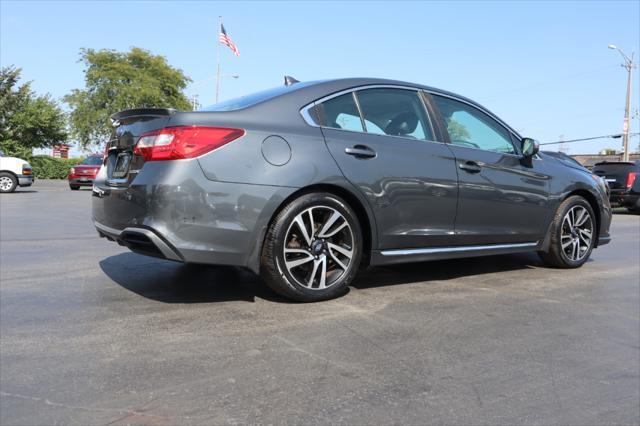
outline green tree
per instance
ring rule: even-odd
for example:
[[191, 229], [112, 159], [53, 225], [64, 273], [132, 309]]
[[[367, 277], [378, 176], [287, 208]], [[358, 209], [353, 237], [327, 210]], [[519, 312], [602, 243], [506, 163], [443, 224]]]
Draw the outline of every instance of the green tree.
[[470, 135], [466, 127], [462, 124], [452, 118], [450, 118], [445, 120], [447, 124], [447, 129], [451, 139], [459, 141], [469, 141]]
[[134, 47], [128, 52], [121, 52], [110, 50], [81, 49], [81, 61], [85, 66], [85, 90], [75, 89], [63, 99], [71, 107], [70, 122], [72, 135], [85, 147], [94, 144], [102, 144], [109, 138], [112, 130], [110, 115], [124, 109], [147, 107], [175, 108], [182, 110], [191, 110], [191, 103], [183, 91], [191, 80], [180, 70], [169, 65], [165, 57], [154, 55], [143, 49]]
[[38, 96], [31, 89], [29, 82], [19, 85], [21, 69], [11, 66], [0, 68], [0, 148], [6, 155], [22, 157], [30, 157], [33, 148], [42, 148], [65, 142], [67, 139], [65, 114], [49, 94]]

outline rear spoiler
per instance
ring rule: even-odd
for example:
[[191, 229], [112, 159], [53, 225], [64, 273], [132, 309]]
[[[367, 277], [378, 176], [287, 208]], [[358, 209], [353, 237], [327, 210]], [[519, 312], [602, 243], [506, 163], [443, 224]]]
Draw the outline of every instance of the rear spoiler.
[[115, 113], [110, 116], [114, 126], [117, 126], [119, 121], [125, 118], [130, 118], [144, 116], [169, 116], [175, 114], [177, 110], [170, 108], [137, 108], [135, 109], [131, 109], [125, 110]]

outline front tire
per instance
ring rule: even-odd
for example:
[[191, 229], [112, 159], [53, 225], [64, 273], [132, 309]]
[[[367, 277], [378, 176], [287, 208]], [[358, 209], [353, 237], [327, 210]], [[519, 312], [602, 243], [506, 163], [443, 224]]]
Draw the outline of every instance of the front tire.
[[344, 200], [330, 193], [311, 193], [303, 195], [289, 203], [273, 220], [266, 234], [261, 257], [261, 274], [270, 288], [280, 295], [299, 302], [311, 302], [330, 299], [343, 295], [358, 271], [362, 250], [362, 237], [360, 225], [354, 212]]
[[582, 266], [588, 259], [593, 249], [597, 230], [597, 226], [593, 210], [588, 202], [582, 196], [571, 196], [561, 203], [554, 217], [551, 227], [549, 251], [539, 253], [542, 259], [550, 266], [558, 268], [576, 268]]
[[0, 172], [0, 193], [10, 193], [14, 192], [18, 184], [17, 178], [10, 173], [4, 172]]
[[70, 185], [70, 189], [73, 190], [79, 190], [80, 187], [77, 185]]

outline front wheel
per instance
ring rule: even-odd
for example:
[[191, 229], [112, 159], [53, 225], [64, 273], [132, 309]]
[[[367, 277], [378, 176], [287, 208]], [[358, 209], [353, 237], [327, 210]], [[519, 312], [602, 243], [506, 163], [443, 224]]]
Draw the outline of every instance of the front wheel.
[[330, 299], [344, 294], [348, 285], [358, 272], [362, 249], [362, 240], [361, 229], [355, 214], [346, 202], [333, 194], [325, 193], [311, 193], [302, 196], [292, 201], [275, 217], [266, 234], [261, 257], [261, 269], [263, 278], [272, 289], [279, 294], [296, 301], [309, 302]]
[[70, 189], [73, 190], [79, 190], [80, 187], [77, 185], [70, 185]]
[[0, 193], [9, 193], [14, 192], [16, 188], [18, 183], [16, 178], [10, 173], [2, 172], [0, 175]]
[[571, 196], [560, 205], [555, 215], [551, 226], [550, 245], [548, 251], [539, 253], [542, 259], [551, 266], [559, 268], [576, 268], [582, 266], [588, 259], [593, 249], [597, 230], [594, 212], [589, 203], [581, 196]]

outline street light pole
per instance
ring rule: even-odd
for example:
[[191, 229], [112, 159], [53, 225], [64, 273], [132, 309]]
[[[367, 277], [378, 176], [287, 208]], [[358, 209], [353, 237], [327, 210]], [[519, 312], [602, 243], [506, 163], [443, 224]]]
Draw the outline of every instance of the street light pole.
[[631, 90], [632, 80], [633, 58], [634, 53], [632, 53], [631, 60], [625, 64], [628, 72], [627, 91], [626, 96], [625, 115], [623, 129], [623, 147], [624, 145], [623, 161], [629, 161], [629, 139], [630, 117], [630, 106]]
[[618, 51], [624, 59], [624, 64], [621, 65], [627, 69], [628, 74], [626, 98], [624, 122], [623, 127], [623, 154], [622, 161], [629, 162], [629, 138], [630, 116], [631, 89], [632, 81], [632, 71], [635, 67], [633, 60], [635, 52], [632, 52], [631, 59], [620, 49], [614, 45], [609, 45], [608, 48]]

